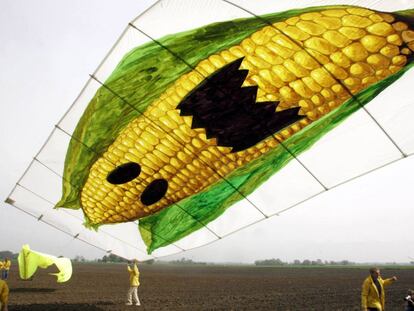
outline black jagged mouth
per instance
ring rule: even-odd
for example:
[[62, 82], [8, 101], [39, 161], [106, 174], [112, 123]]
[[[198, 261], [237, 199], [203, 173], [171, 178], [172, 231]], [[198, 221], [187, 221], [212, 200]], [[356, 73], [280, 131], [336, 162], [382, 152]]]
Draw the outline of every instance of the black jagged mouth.
[[299, 113], [300, 107], [291, 108], [276, 112], [279, 102], [274, 101], [256, 103], [256, 99], [258, 86], [241, 87], [247, 76], [249, 70], [240, 70], [239, 68], [244, 58], [240, 58], [223, 67], [207, 78], [184, 98], [176, 108], [180, 110], [180, 116], [193, 116], [191, 129], [200, 128], [205, 128], [207, 138], [217, 138], [217, 146], [231, 147], [233, 152], [241, 151], [249, 148], [266, 138], [273, 135], [288, 126], [304, 118]]

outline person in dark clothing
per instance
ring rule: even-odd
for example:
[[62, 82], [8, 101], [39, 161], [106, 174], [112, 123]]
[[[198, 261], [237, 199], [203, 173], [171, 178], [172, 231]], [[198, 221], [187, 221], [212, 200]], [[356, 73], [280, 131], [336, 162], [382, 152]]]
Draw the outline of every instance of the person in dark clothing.
[[414, 290], [409, 289], [407, 293], [407, 295], [404, 299], [406, 302], [406, 306], [405, 311], [414, 311]]

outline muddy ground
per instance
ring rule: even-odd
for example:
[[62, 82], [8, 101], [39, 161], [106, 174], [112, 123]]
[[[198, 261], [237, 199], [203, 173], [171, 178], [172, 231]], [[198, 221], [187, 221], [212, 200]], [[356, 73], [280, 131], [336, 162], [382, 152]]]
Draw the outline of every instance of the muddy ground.
[[[74, 272], [71, 280], [63, 284], [57, 284], [54, 277], [47, 274], [53, 270], [40, 270], [32, 281], [19, 280], [16, 264], [12, 268], [8, 282], [11, 290], [9, 305], [9, 311], [48, 311], [52, 310], [67, 311], [71, 310], [88, 311], [113, 310], [276, 310], [286, 311], [313, 310], [317, 311], [330, 310], [360, 310], [360, 290], [362, 281], [367, 275], [367, 269], [313, 268], [285, 268], [242, 266], [238, 267], [220, 266], [184, 266], [162, 265], [140, 265], [141, 283], [139, 290], [142, 307], [125, 306], [126, 294], [128, 287], [128, 275], [125, 264], [74, 264]], [[387, 311], [404, 310], [404, 297], [408, 288], [414, 288], [414, 269], [382, 269], [383, 277], [397, 276], [400, 280], [386, 289]]]

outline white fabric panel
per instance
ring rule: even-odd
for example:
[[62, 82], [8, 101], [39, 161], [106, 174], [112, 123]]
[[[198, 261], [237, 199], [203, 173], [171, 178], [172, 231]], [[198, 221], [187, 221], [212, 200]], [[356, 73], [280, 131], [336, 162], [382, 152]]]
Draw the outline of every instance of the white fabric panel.
[[185, 237], [178, 241], [174, 243], [176, 245], [186, 250], [198, 247], [212, 242], [218, 239], [212, 232], [205, 228], [202, 228], [190, 235]]
[[17, 185], [13, 192], [9, 195], [9, 199], [14, 200], [13, 205], [17, 206], [18, 208], [22, 209], [27, 212], [33, 216], [37, 218], [49, 210], [51, 206], [49, 202], [46, 201], [27, 190]]
[[121, 241], [131, 247], [138, 249], [142, 252], [146, 254], [146, 247], [144, 243], [141, 238], [138, 228], [138, 224], [135, 222], [126, 222], [128, 223], [113, 224], [103, 225], [98, 228], [98, 233], [102, 232], [110, 235]]
[[40, 163], [35, 161], [31, 164], [30, 168], [21, 180], [20, 183], [23, 186], [44, 198], [49, 201], [55, 203], [60, 199], [61, 195], [61, 190], [62, 184], [61, 177]]
[[74, 236], [84, 229], [81, 221], [74, 217], [70, 215], [65, 213], [62, 209], [55, 209], [51, 206], [46, 212], [45, 211], [41, 220], [47, 223], [57, 226], [59, 229], [64, 231], [72, 236]]
[[90, 78], [68, 111], [63, 117], [62, 119], [58, 124], [58, 126], [65, 130], [67, 133], [72, 134], [76, 127], [80, 119], [89, 103], [97, 91], [101, 86], [98, 82], [91, 78]]
[[271, 177], [263, 184], [254, 191], [248, 198], [251, 201], [263, 211], [268, 216], [272, 215], [288, 208], [325, 190], [297, 161], [293, 160], [282, 169]]
[[133, 49], [152, 40], [145, 36], [129, 25], [128, 26], [121, 37], [115, 45], [108, 56], [104, 60], [95, 72], [94, 75], [100, 82], [105, 82], [125, 55]]
[[227, 0], [236, 5], [240, 6], [256, 15], [261, 15], [270, 13], [281, 12], [292, 9], [297, 9], [316, 6], [339, 5], [352, 5], [366, 7], [382, 11], [388, 11], [390, 12], [398, 10], [411, 9], [414, 3], [410, 0], [395, 0], [391, 1], [387, 0], [295, 0], [285, 1], [263, 0], [258, 1], [244, 0]]
[[63, 176], [64, 167], [64, 163], [68, 146], [70, 141], [71, 137], [63, 132], [56, 128], [55, 128], [47, 143], [37, 156], [38, 160], [45, 165], [61, 176]]
[[367, 109], [381, 125], [403, 151], [406, 154], [410, 154], [414, 153], [414, 123], [412, 119], [414, 115], [414, 97], [412, 97], [414, 76], [414, 69], [412, 68], [402, 76], [397, 81], [382, 92], [372, 101], [367, 105]]
[[265, 218], [257, 209], [253, 207], [251, 203], [245, 199], [235, 204], [230, 207], [219, 217], [213, 221], [206, 226], [218, 235], [218, 236], [222, 237], [241, 228], [251, 224]]
[[401, 158], [401, 154], [381, 130], [363, 110], [359, 110], [353, 114], [341, 124], [329, 132], [316, 142], [311, 149], [298, 156], [300, 160], [323, 184], [329, 188], [334, 186], [349, 179], [376, 168], [395, 160]]
[[179, 253], [183, 251], [183, 250], [174, 245], [170, 244], [172, 245], [165, 246], [155, 250], [156, 251], [153, 251], [151, 255], [155, 256], [156, 257], [162, 257]]
[[168, 34], [172, 34], [196, 28], [205, 25], [221, 21], [226, 21], [238, 18], [246, 17], [250, 17], [250, 14], [221, 0], [182, 0], [178, 1], [174, 0], [163, 0], [154, 5], [153, 8], [131, 23], [154, 39], [158, 39]]

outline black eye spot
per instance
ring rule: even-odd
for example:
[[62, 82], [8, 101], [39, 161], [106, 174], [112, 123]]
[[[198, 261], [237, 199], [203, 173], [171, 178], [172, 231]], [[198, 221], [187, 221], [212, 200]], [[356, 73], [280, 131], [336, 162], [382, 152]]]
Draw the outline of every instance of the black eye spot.
[[141, 172], [141, 168], [139, 164], [132, 162], [128, 162], [130, 163], [121, 164], [108, 174], [107, 179], [108, 182], [112, 184], [123, 184], [132, 180], [139, 176], [140, 172]]
[[141, 196], [141, 201], [143, 204], [148, 206], [157, 202], [162, 198], [163, 198], [168, 188], [168, 182], [164, 179], [158, 179], [153, 181], [148, 185], [144, 191]]

